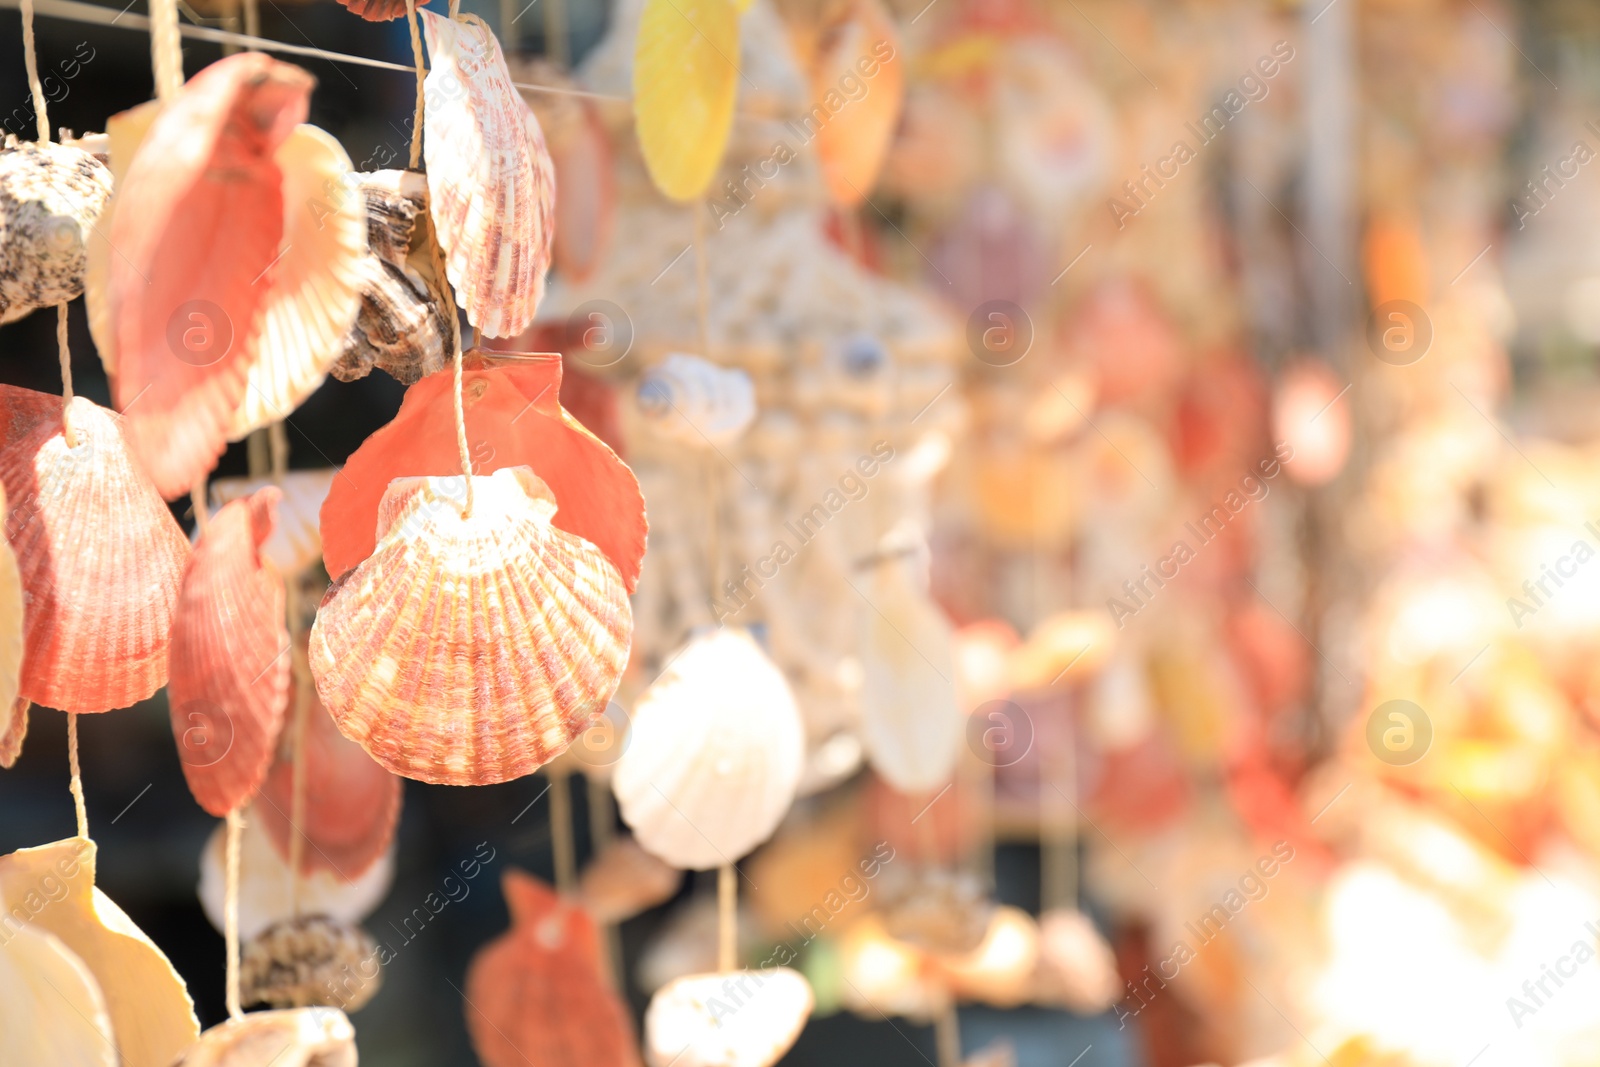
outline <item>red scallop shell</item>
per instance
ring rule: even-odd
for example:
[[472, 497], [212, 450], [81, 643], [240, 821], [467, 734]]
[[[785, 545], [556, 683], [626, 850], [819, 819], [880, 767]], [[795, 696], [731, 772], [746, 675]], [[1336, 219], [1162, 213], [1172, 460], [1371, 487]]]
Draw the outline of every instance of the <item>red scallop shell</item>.
[[[645, 548], [647, 528], [643, 497], [633, 473], [615, 453], [559, 405], [563, 369], [559, 355], [536, 354], [499, 367], [480, 365], [464, 372], [463, 399], [468, 442], [476, 475], [526, 464], [546, 483], [559, 505], [552, 525], [593, 543], [617, 568], [629, 593], [637, 584]], [[448, 368], [422, 379], [410, 388], [395, 419], [369, 437], [351, 457], [330, 490], [321, 512], [324, 561], [329, 574], [336, 579], [370, 556], [375, 548], [379, 503], [392, 480], [400, 477], [456, 475], [461, 468], [453, 410], [453, 370]]]
[[336, 0], [353, 13], [365, 20], [374, 22], [391, 20], [404, 16], [407, 12], [407, 7], [403, 0]]
[[260, 550], [275, 525], [280, 490], [268, 486], [219, 510], [199, 539], [183, 583], [173, 629], [168, 693], [171, 719], [186, 779], [196, 800], [212, 815], [224, 816], [257, 793], [267, 773], [284, 716], [290, 673], [283, 579], [263, 561]]

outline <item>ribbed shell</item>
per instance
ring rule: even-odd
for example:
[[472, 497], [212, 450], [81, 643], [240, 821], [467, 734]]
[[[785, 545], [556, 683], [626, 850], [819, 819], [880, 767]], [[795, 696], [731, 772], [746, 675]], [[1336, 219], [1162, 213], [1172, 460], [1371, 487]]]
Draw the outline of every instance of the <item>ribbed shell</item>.
[[82, 293], [88, 238], [112, 188], [112, 175], [97, 159], [82, 150], [53, 143], [17, 142], [10, 138], [0, 152], [0, 323], [15, 321], [37, 308], [69, 301]]
[[106, 142], [107, 162], [113, 181], [112, 192], [102, 208], [97, 223], [88, 236], [84, 288], [85, 309], [92, 338], [108, 377], [116, 375], [116, 341], [109, 291], [111, 260], [115, 256], [108, 235], [114, 227], [115, 212], [118, 201], [116, 190], [121, 188], [132, 160], [160, 111], [160, 102], [152, 100], [109, 117], [106, 123]]
[[783, 675], [743, 628], [726, 626], [692, 639], [636, 703], [628, 746], [618, 761], [612, 784], [623, 815], [641, 845], [675, 866], [701, 870], [736, 861], [771, 835], [793, 800], [804, 760], [803, 729], [794, 698]]
[[0, 1063], [21, 1065], [48, 1064], [52, 1067], [118, 1067], [115, 1039], [102, 991], [82, 960], [53, 935], [29, 925], [13, 925], [0, 942]]
[[536, 118], [513, 84], [498, 41], [483, 21], [469, 14], [454, 20], [421, 10], [432, 65], [424, 84], [424, 152], [431, 198], [430, 210], [457, 302], [483, 334], [494, 337], [518, 336], [532, 323], [550, 261], [556, 191], [554, 169]]
[[322, 915], [308, 915], [276, 922], [243, 946], [240, 963], [241, 1002], [246, 1005], [261, 1003], [277, 1008], [320, 1006], [336, 1006], [349, 1013], [366, 1005], [380, 988], [382, 975], [375, 940], [360, 928]]
[[272, 478], [233, 478], [210, 481], [208, 488], [211, 506], [215, 508], [250, 495], [268, 486], [278, 485], [282, 494], [277, 509], [276, 525], [262, 549], [262, 555], [284, 576], [299, 574], [320, 560], [322, 551], [319, 523], [319, 512], [333, 482], [339, 475], [335, 469], [288, 471], [280, 484]]
[[652, 431], [689, 448], [707, 450], [731, 444], [749, 427], [756, 414], [754, 386], [747, 372], [736, 368], [723, 368], [697, 356], [675, 353], [641, 375], [637, 395], [638, 409]]
[[168, 692], [171, 721], [185, 777], [196, 800], [212, 815], [222, 817], [255, 794], [271, 765], [287, 699], [290, 671], [289, 641], [284, 615], [285, 589], [282, 577], [261, 559], [260, 548], [273, 529], [280, 490], [269, 485], [250, 497], [227, 504], [212, 518], [198, 542], [185, 575], [173, 627]]
[[0, 477], [9, 507], [6, 530], [17, 558], [24, 590], [26, 635], [20, 691], [23, 698], [66, 712], [91, 713], [126, 707], [150, 696], [167, 681], [169, 638], [182, 577], [189, 555], [189, 544], [150, 481], [130, 456], [118, 416], [82, 397], [73, 398], [69, 416], [78, 444], [69, 449], [62, 434], [61, 398], [9, 386], [0, 386]]
[[646, 1058], [650, 1067], [771, 1067], [791, 1048], [816, 1003], [809, 982], [798, 971], [783, 967], [752, 971], [692, 975], [674, 980], [655, 993], [645, 1015]]
[[330, 590], [311, 632], [310, 659], [319, 694], [343, 732], [396, 774], [438, 784], [479, 785], [505, 781], [530, 773], [560, 753], [613, 696], [627, 659], [632, 622], [622, 578], [596, 547], [551, 525], [557, 503], [547, 487], [525, 466], [474, 478], [474, 508], [469, 518], [462, 518], [466, 482], [462, 477], [402, 478], [391, 483], [379, 507], [377, 549]]
[[170, 1067], [356, 1067], [358, 1061], [353, 1028], [344, 1013], [335, 1008], [317, 1007], [256, 1012], [223, 1022], [207, 1030], [198, 1041], [172, 1063]]

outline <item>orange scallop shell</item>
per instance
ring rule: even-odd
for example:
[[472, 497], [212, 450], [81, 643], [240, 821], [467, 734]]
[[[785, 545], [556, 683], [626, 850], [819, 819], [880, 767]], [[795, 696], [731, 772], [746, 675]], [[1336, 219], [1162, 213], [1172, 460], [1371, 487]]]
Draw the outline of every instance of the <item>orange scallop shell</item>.
[[625, 1008], [602, 975], [599, 940], [592, 918], [577, 904], [563, 902], [546, 884], [515, 868], [506, 871], [501, 881], [513, 924], [510, 930], [478, 951], [467, 970], [464, 1012], [474, 1048], [485, 1067], [524, 1067], [529, 1061], [544, 1067], [640, 1067], [632, 1025]]
[[557, 184], [562, 193], [555, 201], [556, 224], [553, 239], [553, 259], [561, 275], [573, 284], [587, 280], [602, 261], [610, 245], [616, 213], [616, 186], [612, 148], [597, 107], [592, 100], [574, 96], [556, 97], [544, 121]]
[[197, 801], [212, 815], [223, 816], [256, 794], [270, 767], [286, 704], [290, 672], [283, 578], [262, 561], [261, 546], [272, 534], [280, 491], [270, 485], [249, 497], [229, 503], [212, 518], [198, 541], [184, 580], [173, 628], [168, 693], [171, 719], [185, 776]]
[[0, 475], [10, 507], [6, 529], [21, 572], [25, 604], [25, 643], [20, 697], [67, 712], [93, 713], [126, 707], [149, 697], [167, 681], [169, 637], [190, 545], [148, 478], [129, 453], [120, 417], [80, 396], [71, 401], [69, 417], [78, 445], [69, 449], [63, 434], [61, 398], [10, 386], [0, 386]]
[[462, 477], [400, 478], [391, 483], [378, 508], [379, 541], [374, 554], [331, 587], [311, 632], [310, 659], [319, 694], [344, 734], [360, 743], [381, 765], [400, 775], [438, 784], [477, 785], [501, 782], [530, 773], [562, 752], [612, 697], [627, 661], [633, 621], [623, 582], [614, 565], [592, 544], [551, 525], [557, 501], [529, 467], [516, 467], [473, 478], [473, 510], [463, 517], [466, 483]]
[[[539, 354], [503, 366], [482, 366], [464, 371], [463, 400], [469, 450], [479, 474], [526, 464], [548, 485], [559, 506], [553, 525], [594, 544], [610, 559], [631, 593], [637, 582], [645, 549], [647, 526], [642, 493], [632, 472], [612, 451], [559, 405], [563, 369], [559, 356]], [[331, 487], [321, 513], [324, 561], [329, 574], [336, 578], [372, 554], [380, 500], [393, 480], [400, 477], [458, 474], [460, 463], [452, 401], [453, 371], [447, 368], [418, 382], [408, 390], [396, 419], [370, 436], [352, 456]]]
[[905, 91], [904, 69], [895, 47], [899, 44], [894, 21], [876, 0], [858, 0], [850, 18], [827, 34], [812, 80], [813, 97], [827, 109], [829, 93], [841, 97], [840, 86], [852, 78], [869, 86], [860, 100], [848, 101], [816, 132], [824, 183], [833, 202], [845, 207], [858, 206], [872, 189], [885, 161], [898, 121]]
[[404, 16], [407, 11], [406, 4], [400, 0], [336, 0], [343, 6], [366, 21], [388, 21]]
[[118, 372], [113, 383], [116, 406], [126, 414], [129, 446], [167, 499], [183, 494], [216, 463], [244, 394], [259, 315], [271, 284], [258, 284], [277, 256], [283, 228], [282, 175], [273, 153], [306, 116], [312, 79], [306, 72], [258, 53], [240, 53], [211, 65], [194, 77], [154, 121], [116, 193], [106, 300]]

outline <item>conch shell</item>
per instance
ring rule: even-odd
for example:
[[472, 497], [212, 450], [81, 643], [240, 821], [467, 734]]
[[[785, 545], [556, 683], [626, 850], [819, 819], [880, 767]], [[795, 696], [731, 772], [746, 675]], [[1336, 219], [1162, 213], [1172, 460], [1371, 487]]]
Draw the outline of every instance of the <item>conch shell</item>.
[[674, 980], [655, 993], [645, 1015], [646, 1060], [651, 1067], [771, 1067], [786, 1053], [798, 1037], [816, 1002], [809, 983], [801, 974], [787, 967], [766, 970], [694, 975]]
[[792, 803], [804, 760], [804, 732], [793, 695], [783, 675], [744, 628], [727, 626], [693, 638], [637, 702], [628, 746], [618, 761], [612, 784], [622, 815], [643, 847], [677, 867], [705, 870], [736, 861], [770, 836]]
[[169, 1067], [356, 1067], [358, 1061], [353, 1028], [343, 1012], [326, 1006], [259, 1012], [228, 1020], [206, 1031]]
[[0, 944], [0, 1062], [20, 1065], [49, 1063], [53, 1067], [118, 1067], [115, 1039], [102, 992], [84, 963], [54, 935], [25, 924], [10, 930]]
[[126, 707], [149, 697], [167, 681], [169, 637], [190, 545], [150, 481], [130, 456], [118, 415], [76, 396], [65, 412], [77, 443], [69, 448], [63, 432], [63, 404], [59, 397], [0, 385], [0, 476], [10, 508], [6, 529], [20, 569], [25, 598], [26, 641], [20, 690], [22, 698], [67, 712], [91, 713]]
[[322, 553], [318, 514], [339, 471], [331, 469], [286, 471], [281, 481], [271, 478], [232, 478], [210, 481], [208, 488], [211, 507], [218, 508], [232, 501], [247, 497], [269, 486], [277, 486], [281, 492], [275, 524], [266, 542], [261, 545], [261, 554], [284, 577], [297, 575], [319, 561]]
[[377, 943], [361, 929], [323, 915], [309, 915], [280, 921], [265, 929], [243, 947], [240, 962], [241, 1003], [247, 1004], [264, 1003], [274, 1007], [335, 1006], [348, 1013], [361, 1009], [375, 996], [382, 983]]
[[675, 352], [640, 376], [636, 400], [641, 415], [651, 430], [683, 446], [703, 450], [730, 445], [749, 427], [757, 412], [753, 384], [747, 372], [736, 368], [723, 368], [695, 356]]
[[0, 154], [0, 243], [0, 323], [18, 320], [37, 308], [67, 302], [83, 293], [87, 239], [112, 190], [112, 173], [93, 156], [79, 149], [52, 143], [19, 142], [8, 136]]
[[629, 835], [614, 837], [583, 870], [578, 892], [585, 906], [596, 921], [605, 924], [617, 924], [670, 899], [677, 891], [682, 881], [681, 872], [645, 850]]
[[463, 516], [468, 483], [461, 477], [401, 478], [391, 483], [379, 507], [376, 552], [330, 588], [311, 633], [310, 659], [319, 694], [342, 731], [392, 772], [436, 784], [477, 785], [506, 781], [529, 773], [558, 755], [610, 701], [627, 661], [632, 622], [624, 584], [615, 566], [595, 546], [552, 525], [557, 503], [544, 483], [525, 466], [474, 477], [471, 513]]
[[512, 337], [521, 334], [533, 321], [551, 257], [555, 190], [554, 169], [536, 118], [513, 84], [498, 41], [481, 19], [468, 14], [451, 20], [424, 9], [422, 16], [432, 66], [424, 81], [424, 152], [431, 198], [429, 208], [456, 298], [470, 320], [485, 336]]

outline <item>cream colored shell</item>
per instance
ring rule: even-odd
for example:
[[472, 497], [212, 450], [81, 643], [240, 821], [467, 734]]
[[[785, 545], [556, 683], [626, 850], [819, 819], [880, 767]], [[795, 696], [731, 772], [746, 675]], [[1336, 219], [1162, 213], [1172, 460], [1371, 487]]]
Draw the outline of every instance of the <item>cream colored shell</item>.
[[816, 1003], [808, 980], [790, 968], [690, 975], [670, 982], [654, 995], [645, 1015], [646, 1060], [650, 1067], [769, 1067], [780, 1059], [794, 1043]]
[[358, 1061], [352, 1025], [341, 1010], [325, 1007], [256, 1012], [223, 1022], [205, 1032], [170, 1067], [356, 1067]]
[[47, 1064], [51, 1067], [117, 1067], [115, 1036], [101, 989], [81, 959], [53, 935], [32, 925], [22, 925], [0, 937], [0, 1063], [18, 1065]]

